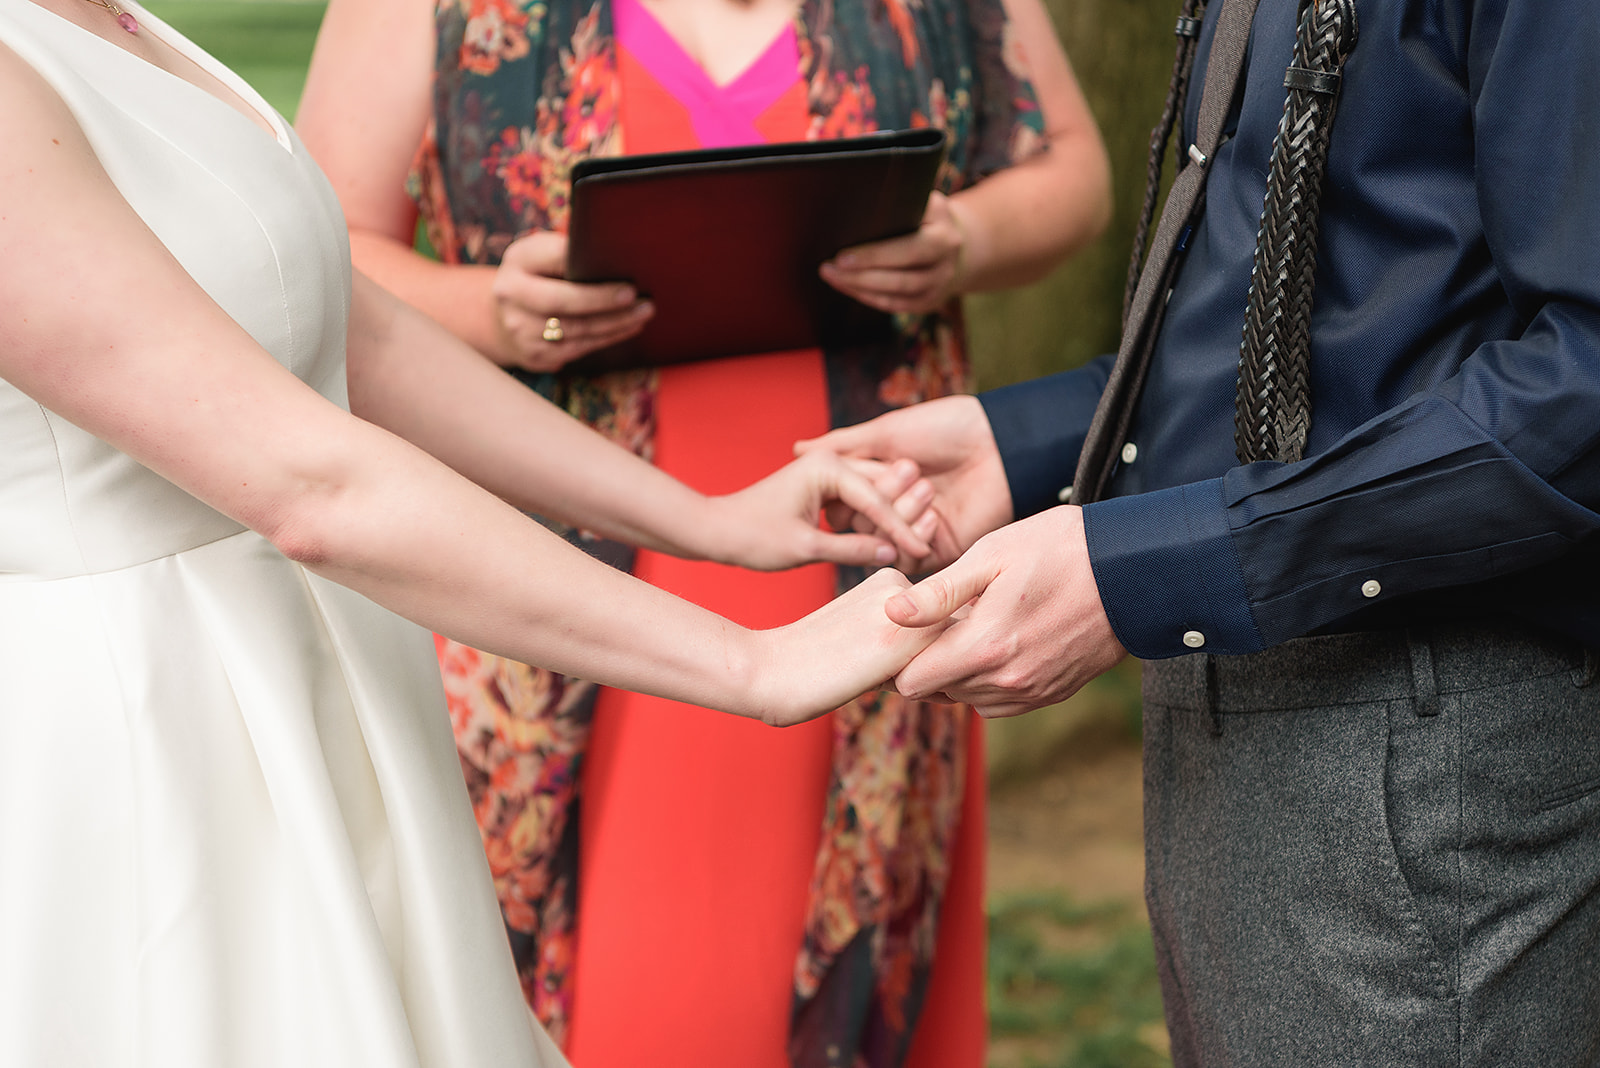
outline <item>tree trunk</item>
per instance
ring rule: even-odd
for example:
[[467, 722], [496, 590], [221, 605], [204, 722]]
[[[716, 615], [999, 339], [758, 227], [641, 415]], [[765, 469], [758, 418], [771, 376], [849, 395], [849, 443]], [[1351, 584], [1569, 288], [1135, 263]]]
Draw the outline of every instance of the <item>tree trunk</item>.
[[1158, 120], [1170, 73], [1175, 41], [1172, 29], [1179, 9], [1178, 0], [1045, 0], [1104, 137], [1113, 167], [1114, 219], [1103, 237], [1041, 282], [1027, 288], [969, 298], [967, 305], [970, 340], [979, 388], [989, 388], [1079, 365], [1117, 346], [1125, 274], [1144, 183], [1150, 131]]

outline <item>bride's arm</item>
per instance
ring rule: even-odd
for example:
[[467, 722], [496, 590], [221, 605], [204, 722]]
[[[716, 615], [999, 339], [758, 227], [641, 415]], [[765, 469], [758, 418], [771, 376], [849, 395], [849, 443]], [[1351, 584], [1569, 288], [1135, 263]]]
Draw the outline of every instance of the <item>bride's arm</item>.
[[[351, 408], [355, 413], [402, 436], [512, 504], [632, 544], [693, 558], [705, 558], [762, 569], [782, 569], [814, 560], [863, 565], [892, 563], [896, 544], [911, 558], [921, 558], [929, 549], [894, 510], [893, 499], [902, 497], [918, 475], [913, 463], [880, 470], [877, 486], [832, 453], [818, 452], [778, 472], [753, 489], [721, 497], [705, 497], [600, 436], [496, 368], [438, 324], [358, 273], [353, 297], [348, 358]], [[885, 537], [823, 531], [817, 524], [822, 504], [838, 499], [869, 516]]]
[[929, 638], [888, 624], [881, 605], [905, 581], [882, 574], [859, 594], [787, 629], [750, 632], [591, 560], [422, 451], [330, 404], [276, 363], [199, 288], [118, 194], [64, 104], [24, 62], [0, 46], [0, 377], [271, 540], [286, 555], [436, 630], [477, 646], [594, 680], [780, 722], [819, 712], [885, 680]]

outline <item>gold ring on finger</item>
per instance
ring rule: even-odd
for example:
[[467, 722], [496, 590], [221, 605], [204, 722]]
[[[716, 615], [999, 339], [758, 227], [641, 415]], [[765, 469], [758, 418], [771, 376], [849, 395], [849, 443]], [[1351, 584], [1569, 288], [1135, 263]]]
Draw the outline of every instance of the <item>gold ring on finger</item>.
[[546, 320], [542, 333], [543, 340], [550, 342], [561, 342], [564, 338], [564, 330], [559, 317], [552, 316]]

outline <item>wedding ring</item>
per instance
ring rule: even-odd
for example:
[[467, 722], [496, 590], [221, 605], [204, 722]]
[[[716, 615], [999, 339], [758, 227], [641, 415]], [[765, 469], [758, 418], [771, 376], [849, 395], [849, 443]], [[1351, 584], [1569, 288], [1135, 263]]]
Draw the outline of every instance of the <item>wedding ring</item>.
[[550, 342], [561, 342], [564, 338], [564, 331], [560, 319], [553, 316], [546, 319], [542, 335], [543, 340]]

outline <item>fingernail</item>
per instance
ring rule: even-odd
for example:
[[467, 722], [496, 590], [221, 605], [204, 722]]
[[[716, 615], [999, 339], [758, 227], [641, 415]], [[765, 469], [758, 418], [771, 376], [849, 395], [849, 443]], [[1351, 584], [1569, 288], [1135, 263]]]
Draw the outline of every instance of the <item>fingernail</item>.
[[653, 315], [655, 309], [652, 301], [646, 301], [639, 304], [634, 311], [634, 315], [639, 318], [644, 318]]
[[626, 286], [617, 290], [614, 297], [614, 303], [618, 305], [623, 305], [631, 303], [637, 298], [637, 292], [632, 286]]
[[857, 257], [854, 254], [846, 252], [837, 256], [835, 262], [841, 267], [849, 267], [854, 266], [857, 261]]
[[880, 564], [892, 564], [895, 560], [897, 556], [897, 551], [893, 546], [885, 545], [880, 545], [875, 551], [875, 561]]

